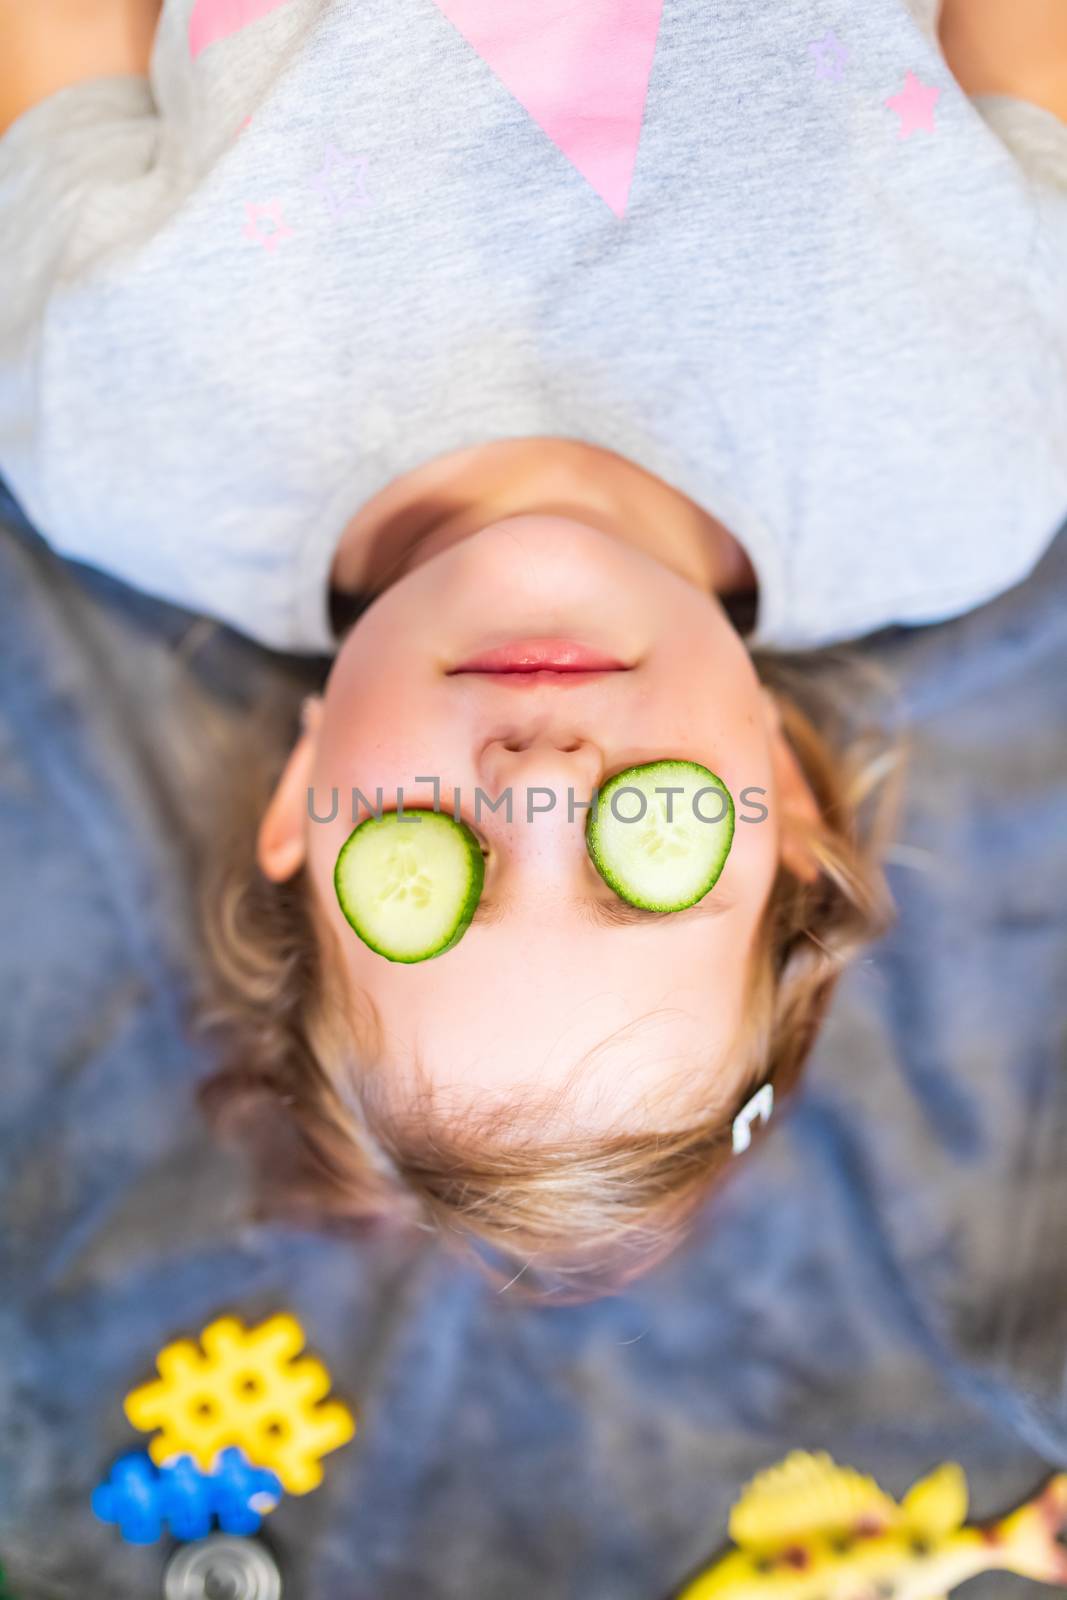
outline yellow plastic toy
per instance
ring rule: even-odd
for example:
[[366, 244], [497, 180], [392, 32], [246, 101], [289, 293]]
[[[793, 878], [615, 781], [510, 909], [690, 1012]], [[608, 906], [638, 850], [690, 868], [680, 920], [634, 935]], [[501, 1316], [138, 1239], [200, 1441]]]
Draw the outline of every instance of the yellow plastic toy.
[[237, 1445], [253, 1465], [274, 1471], [288, 1494], [303, 1495], [317, 1488], [323, 1477], [320, 1458], [349, 1441], [356, 1431], [352, 1413], [340, 1401], [319, 1404], [330, 1391], [332, 1378], [324, 1365], [312, 1357], [294, 1360], [306, 1343], [305, 1331], [295, 1317], [282, 1313], [249, 1330], [234, 1316], [217, 1319], [201, 1332], [201, 1349], [192, 1340], [179, 1340], [165, 1347], [156, 1358], [160, 1378], [129, 1393], [124, 1410], [133, 1426], [143, 1431], [160, 1430], [149, 1444], [149, 1454], [159, 1467], [182, 1455], [191, 1455], [201, 1470], [210, 1473], [221, 1450]]
[[1051, 1584], [1067, 1585], [1067, 1546], [1059, 1542], [1067, 1530], [1067, 1472], [1055, 1475], [1038, 1495], [1004, 1518], [979, 1526], [965, 1526], [969, 1487], [960, 1466], [948, 1462], [915, 1485], [898, 1505], [870, 1478], [834, 1462], [828, 1455], [797, 1452], [751, 1481], [732, 1511], [728, 1532], [737, 1547], [683, 1589], [678, 1600], [930, 1600], [944, 1600], [955, 1586], [984, 1571], [1005, 1570]]

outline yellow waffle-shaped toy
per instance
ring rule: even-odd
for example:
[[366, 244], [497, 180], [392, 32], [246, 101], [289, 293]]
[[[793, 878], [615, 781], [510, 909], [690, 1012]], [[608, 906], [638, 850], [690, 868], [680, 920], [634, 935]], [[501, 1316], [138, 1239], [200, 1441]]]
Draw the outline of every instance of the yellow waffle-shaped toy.
[[124, 1408], [131, 1425], [145, 1432], [160, 1429], [148, 1446], [152, 1459], [161, 1467], [181, 1455], [191, 1455], [200, 1469], [210, 1473], [221, 1450], [237, 1445], [252, 1464], [275, 1472], [288, 1494], [301, 1495], [316, 1489], [323, 1479], [320, 1458], [352, 1439], [356, 1422], [347, 1407], [335, 1400], [322, 1404], [332, 1385], [327, 1367], [312, 1357], [294, 1360], [305, 1346], [305, 1332], [295, 1316], [280, 1314], [249, 1330], [234, 1316], [218, 1319], [202, 1330], [201, 1348], [187, 1338], [167, 1345], [156, 1357], [160, 1378], [129, 1393]]

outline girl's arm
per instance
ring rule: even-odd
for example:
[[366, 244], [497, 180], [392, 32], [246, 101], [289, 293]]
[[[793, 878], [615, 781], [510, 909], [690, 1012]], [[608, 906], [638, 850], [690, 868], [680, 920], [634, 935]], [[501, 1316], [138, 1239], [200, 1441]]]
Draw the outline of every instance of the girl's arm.
[[60, 89], [87, 79], [116, 75], [146, 76], [162, 0], [0, 0], [0, 135], [25, 111]]
[[1067, 122], [1067, 0], [943, 0], [940, 24], [941, 43], [948, 65], [966, 94], [998, 93], [1030, 101]]

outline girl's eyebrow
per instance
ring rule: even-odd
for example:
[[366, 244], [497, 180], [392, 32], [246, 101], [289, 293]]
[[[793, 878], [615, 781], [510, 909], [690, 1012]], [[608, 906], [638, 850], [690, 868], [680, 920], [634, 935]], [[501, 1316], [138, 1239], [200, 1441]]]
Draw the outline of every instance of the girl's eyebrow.
[[[713, 890], [694, 905], [682, 911], [670, 913], [649, 911], [620, 900], [610, 902], [603, 899], [584, 896], [573, 897], [566, 903], [581, 912], [587, 921], [599, 927], [613, 927], [669, 923], [674, 926], [683, 920], [719, 916], [736, 906], [736, 900]], [[503, 921], [515, 901], [511, 896], [500, 899], [486, 897], [480, 901], [470, 925], [495, 925]]]

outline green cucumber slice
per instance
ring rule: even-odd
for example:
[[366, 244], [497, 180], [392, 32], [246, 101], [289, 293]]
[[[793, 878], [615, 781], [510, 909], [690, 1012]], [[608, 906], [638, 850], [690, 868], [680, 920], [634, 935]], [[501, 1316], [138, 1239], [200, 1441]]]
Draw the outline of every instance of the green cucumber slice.
[[477, 907], [484, 880], [484, 855], [478, 839], [467, 825], [437, 811], [405, 811], [403, 821], [393, 811], [366, 818], [357, 825], [340, 849], [334, 869], [334, 886], [343, 914], [358, 936], [375, 952], [389, 960], [410, 964], [437, 957], [453, 947], [465, 933]]
[[[727, 860], [733, 840], [735, 815], [732, 797], [721, 779], [701, 764], [680, 760], [662, 760], [629, 768], [613, 777], [600, 789], [596, 811], [590, 811], [586, 825], [586, 844], [597, 871], [621, 898], [640, 908], [660, 912], [680, 911], [700, 901], [715, 884]], [[682, 793], [657, 794], [656, 789], [681, 789]], [[619, 795], [621, 789], [640, 791]]]

